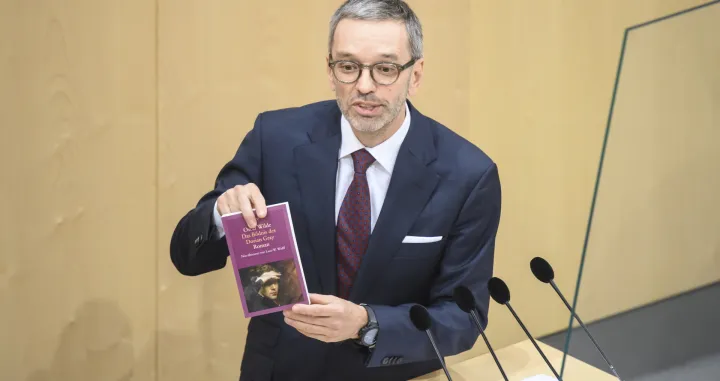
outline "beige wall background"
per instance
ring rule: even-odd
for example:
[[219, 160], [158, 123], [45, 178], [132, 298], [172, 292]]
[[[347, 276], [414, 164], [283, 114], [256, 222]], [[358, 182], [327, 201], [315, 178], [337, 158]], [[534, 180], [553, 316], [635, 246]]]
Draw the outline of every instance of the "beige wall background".
[[[258, 2], [225, 0], [199, 1], [0, 0], [0, 154], [3, 162], [0, 189], [7, 206], [0, 223], [0, 377], [10, 380], [225, 380], [237, 378], [246, 328], [232, 274], [225, 270], [192, 278], [180, 276], [169, 262], [169, 237], [177, 221], [213, 183], [216, 173], [232, 155], [259, 112], [333, 98], [326, 82], [324, 61], [329, 17], [340, 1], [332, 0]], [[558, 285], [569, 294], [573, 290], [624, 28], [701, 3], [697, 0], [563, 1], [409, 0], [423, 22], [426, 39], [426, 78], [415, 105], [480, 146], [499, 163], [504, 191], [504, 211], [498, 245], [496, 273], [512, 287], [513, 304], [537, 336], [563, 329], [569, 318], [547, 288], [540, 287], [529, 272], [528, 261], [537, 254], [547, 257], [556, 269]], [[497, 348], [523, 339], [522, 332], [496, 304], [491, 309], [489, 337]], [[664, 289], [625, 303], [603, 305], [585, 320], [639, 305], [672, 290]], [[453, 361], [485, 352], [483, 344]], [[668, 38], [684, 38], [681, 29]], [[586, 275], [603, 269], [589, 266]]]
[[0, 379], [9, 381], [102, 380], [155, 380], [156, 348], [158, 242], [157, 201], [156, 38], [156, 6], [151, 2], [138, 0], [114, 1], [1, 1], [0, 6], [0, 145], [2, 197], [5, 206], [0, 221]]
[[[591, 235], [589, 241], [578, 306], [582, 316], [602, 317], [716, 282], [720, 279], [720, 154], [717, 148], [720, 136], [720, 44], [714, 36], [720, 35], [720, 2], [707, 8], [630, 32], [617, 94]], [[618, 287], [606, 287], [609, 274]]]

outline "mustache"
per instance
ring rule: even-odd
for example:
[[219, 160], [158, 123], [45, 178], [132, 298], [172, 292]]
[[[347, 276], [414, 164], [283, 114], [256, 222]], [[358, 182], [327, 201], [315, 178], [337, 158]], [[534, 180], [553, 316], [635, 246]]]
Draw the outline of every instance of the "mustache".
[[383, 105], [386, 105], [386, 102], [374, 96], [370, 95], [368, 96], [357, 96], [350, 99], [349, 104], [352, 104], [358, 101], [375, 103]]

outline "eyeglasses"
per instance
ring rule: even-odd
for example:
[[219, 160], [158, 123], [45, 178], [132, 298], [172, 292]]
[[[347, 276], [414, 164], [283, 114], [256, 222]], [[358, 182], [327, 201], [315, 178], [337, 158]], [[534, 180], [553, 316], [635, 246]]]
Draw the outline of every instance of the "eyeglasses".
[[414, 58], [403, 65], [387, 62], [381, 62], [369, 65], [365, 65], [354, 61], [344, 60], [333, 61], [330, 55], [329, 65], [332, 70], [334, 76], [338, 81], [347, 84], [355, 83], [360, 77], [365, 68], [369, 69], [371, 77], [377, 84], [384, 85], [390, 85], [396, 82], [401, 72], [410, 67], [417, 61]]

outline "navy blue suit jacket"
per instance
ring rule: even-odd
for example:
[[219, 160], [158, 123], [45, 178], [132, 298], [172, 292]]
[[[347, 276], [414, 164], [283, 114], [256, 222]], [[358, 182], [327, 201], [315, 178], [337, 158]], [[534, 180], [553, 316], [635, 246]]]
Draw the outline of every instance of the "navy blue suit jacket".
[[[399, 152], [385, 200], [349, 298], [354, 303], [366, 303], [374, 309], [380, 328], [375, 348], [370, 350], [350, 342], [328, 344], [306, 337], [284, 323], [282, 313], [276, 313], [250, 319], [240, 380], [405, 380], [441, 368], [426, 334], [415, 329], [409, 318], [409, 307], [415, 303], [426, 305], [433, 319], [433, 332], [443, 356], [449, 356], [471, 349], [478, 336], [470, 318], [452, 302], [452, 293], [456, 286], [465, 285], [473, 291], [477, 299], [483, 324], [487, 324], [489, 297], [486, 285], [492, 275], [495, 240], [500, 217], [501, 191], [497, 168], [494, 162], [478, 148], [444, 126], [422, 114], [410, 103], [411, 125]], [[335, 194], [338, 153], [341, 144], [340, 111], [335, 101], [324, 101], [300, 107], [261, 113], [234, 156], [219, 172], [214, 189], [202, 197], [196, 206], [179, 221], [171, 240], [171, 260], [182, 275], [197, 275], [220, 269], [226, 265], [228, 250], [225, 239], [216, 239], [212, 213], [215, 200], [225, 191], [239, 184], [254, 183], [259, 187], [268, 205], [288, 201], [309, 291], [313, 293], [337, 295], [335, 252]], [[441, 241], [429, 243], [402, 243], [406, 235], [419, 236], [443, 236]]]

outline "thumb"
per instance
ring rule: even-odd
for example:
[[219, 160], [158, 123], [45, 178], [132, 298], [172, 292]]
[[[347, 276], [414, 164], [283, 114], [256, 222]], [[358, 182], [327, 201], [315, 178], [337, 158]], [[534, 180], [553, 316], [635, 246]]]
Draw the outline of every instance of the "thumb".
[[336, 297], [330, 295], [326, 295], [310, 293], [309, 296], [311, 305], [312, 304], [328, 304], [333, 303], [336, 299]]

